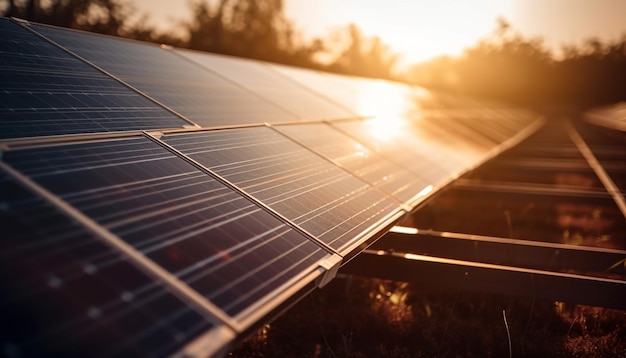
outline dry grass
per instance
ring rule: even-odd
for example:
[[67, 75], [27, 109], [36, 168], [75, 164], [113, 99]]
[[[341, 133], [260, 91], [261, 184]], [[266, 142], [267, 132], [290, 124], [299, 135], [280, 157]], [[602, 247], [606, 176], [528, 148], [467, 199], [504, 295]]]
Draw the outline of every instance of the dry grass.
[[230, 355], [235, 357], [509, 357], [508, 335], [502, 312], [505, 311], [511, 338], [513, 357], [626, 357], [626, 312], [601, 308], [559, 303], [543, 300], [419, 287], [404, 283], [340, 276], [323, 289], [304, 299], [285, 314], [243, 342]]

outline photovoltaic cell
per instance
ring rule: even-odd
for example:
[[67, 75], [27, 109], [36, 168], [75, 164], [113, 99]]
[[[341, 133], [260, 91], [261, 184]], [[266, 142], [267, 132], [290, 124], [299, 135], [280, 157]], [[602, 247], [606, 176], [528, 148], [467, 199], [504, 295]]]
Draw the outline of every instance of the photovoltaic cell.
[[[0, 113], [1, 169], [10, 166], [58, 198], [40, 196], [30, 182], [16, 174], [0, 172], [0, 354], [8, 357], [43, 356], [164, 356], [206, 348], [215, 353], [287, 301], [295, 290], [326, 282], [336, 270], [322, 271], [340, 258], [332, 250], [348, 259], [384, 232], [423, 194], [450, 182], [460, 173], [483, 161], [500, 144], [529, 127], [534, 118], [523, 111], [387, 81], [351, 77], [165, 47], [0, 18]], [[589, 143], [613, 180], [621, 178], [624, 156], [604, 141]], [[113, 136], [58, 136], [62, 135], [163, 129], [160, 139], [130, 132]], [[191, 121], [205, 127], [234, 126], [238, 129], [181, 129]], [[117, 239], [129, 244], [128, 253], [111, 246]], [[455, 186], [456, 193], [472, 190], [466, 181]], [[194, 290], [211, 302], [198, 302]], [[174, 276], [162, 284], [165, 270]], [[516, 176], [499, 171], [497, 178]]]
[[242, 189], [341, 253], [346, 254], [354, 244], [358, 244], [360, 235], [399, 209], [399, 205], [390, 197], [267, 127], [259, 127], [164, 136], [163, 140]]
[[271, 64], [270, 66], [277, 71], [291, 78], [305, 86], [329, 98], [348, 109], [357, 115], [362, 116], [367, 116], [380, 115], [374, 107], [376, 103], [381, 103], [381, 98], [378, 98], [372, 103], [373, 97], [366, 93], [368, 81], [362, 78], [337, 75], [323, 72], [291, 67], [280, 65]]
[[275, 127], [280, 131], [324, 156], [331, 159], [339, 165], [349, 170], [361, 178], [392, 195], [402, 202], [408, 202], [430, 185], [434, 184], [409, 171], [403, 167], [381, 156], [370, 149], [326, 124], [303, 124], [301, 125], [287, 125]]
[[430, 110], [417, 121], [424, 130], [430, 130], [435, 135], [439, 137], [460, 137], [461, 141], [472, 145], [472, 150], [481, 154], [488, 151], [499, 143], [498, 141], [486, 135], [478, 130], [477, 126], [474, 125], [473, 120], [477, 115], [474, 110], [455, 110], [436, 109]]
[[231, 316], [236, 316], [252, 305], [266, 300], [287, 282], [313, 270], [320, 259], [330, 256], [321, 247], [238, 194], [185, 161], [145, 138], [121, 140], [29, 149], [7, 152], [4, 157], [6, 161], [125, 241], [199, 292]]
[[117, 77], [201, 126], [213, 126], [287, 121], [296, 120], [297, 117], [243, 88], [168, 50], [163, 49], [155, 45], [84, 33], [80, 33], [41, 25], [31, 25], [36, 31]]
[[186, 122], [85, 63], [53, 45], [8, 19], [0, 19], [0, 102], [0, 139], [39, 136], [163, 128], [174, 128], [183, 126]]
[[[441, 183], [449, 178], [461, 165], [446, 149], [444, 143], [440, 143], [437, 138], [429, 134], [413, 135], [406, 131], [407, 122], [394, 129], [388, 127], [392, 124], [377, 120], [369, 120], [367, 121], [344, 121], [332, 123], [335, 127], [362, 143], [365, 143], [377, 153], [386, 157], [403, 166], [431, 183]], [[384, 130], [386, 134], [380, 136], [380, 130]]]
[[[439, 94], [425, 101], [423, 105], [429, 108], [421, 118], [423, 122], [432, 124], [432, 128], [440, 132], [439, 136], [451, 136], [462, 137], [461, 141], [470, 146], [470, 150], [475, 151], [477, 156], [481, 157], [495, 147], [514, 137], [537, 120], [537, 116], [527, 111], [510, 108], [495, 104], [488, 107], [475, 101], [464, 98], [456, 98]], [[468, 151], [464, 148], [463, 153]]]
[[419, 98], [409, 86], [395, 82], [339, 75], [279, 65], [271, 64], [270, 66], [275, 70], [334, 101], [359, 116], [363, 117], [378, 116], [382, 117], [391, 116], [405, 116], [415, 111], [420, 105]]
[[176, 352], [187, 341], [212, 328], [214, 324], [129, 263], [122, 256], [40, 198], [25, 189], [0, 170], [0, 279], [0, 348], [5, 357], [65, 356], [165, 356]]
[[497, 145], [505, 141], [514, 135], [516, 133], [502, 125], [502, 120], [481, 118], [480, 116], [476, 115], [476, 117], [465, 118], [459, 117], [453, 117], [449, 119], [450, 124], [460, 126], [476, 136], [481, 136], [490, 140]]
[[447, 116], [444, 111], [444, 116], [437, 118], [423, 118], [415, 123], [410, 129], [409, 134], [421, 139], [422, 142], [441, 147], [439, 150], [447, 154], [454, 162], [458, 163], [462, 166], [468, 166], [480, 159], [492, 149], [502, 143], [488, 138], [471, 127], [467, 127], [462, 125], [456, 121], [452, 114]]
[[472, 166], [482, 159], [488, 152], [499, 144], [486, 140], [472, 130], [461, 126], [455, 123], [450, 117], [446, 116], [447, 117], [434, 119], [428, 118], [424, 118], [408, 128], [407, 135], [411, 136], [418, 139], [420, 143], [424, 143], [426, 147], [436, 148], [437, 152], [447, 157], [448, 159], [447, 163], [449, 170], [454, 171], [462, 170]]
[[300, 119], [313, 120], [344, 118], [353, 117], [354, 114], [288, 77], [274, 70], [265, 63], [206, 53], [181, 50], [176, 50], [176, 52], [219, 74], [232, 80], [274, 103], [278, 104], [292, 113], [296, 114]]
[[626, 132], [626, 101], [614, 104], [598, 108], [585, 113], [584, 117], [588, 121], [592, 123]]
[[626, 133], [618, 129], [620, 127], [612, 126], [601, 127], [584, 123], [577, 123], [577, 130], [603, 169], [609, 176], [623, 196], [626, 191], [626, 154], [623, 149], [626, 142]]
[[463, 107], [467, 104], [461, 103], [457, 108], [441, 109], [441, 111], [447, 120], [442, 125], [448, 127], [455, 125], [468, 130], [477, 138], [499, 144], [511, 138], [535, 121], [537, 117], [526, 111], [510, 109], [505, 107], [498, 109], [494, 104], [494, 108], [474, 105], [471, 107]]

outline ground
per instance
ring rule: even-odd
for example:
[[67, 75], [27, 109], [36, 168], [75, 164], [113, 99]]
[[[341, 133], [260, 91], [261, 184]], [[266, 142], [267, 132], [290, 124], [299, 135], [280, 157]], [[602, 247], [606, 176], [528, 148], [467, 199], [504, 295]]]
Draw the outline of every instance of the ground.
[[340, 276], [324, 288], [315, 291], [273, 322], [268, 324], [241, 343], [229, 355], [234, 357], [506, 357], [511, 355], [515, 357], [626, 357], [626, 311], [570, 304], [545, 300], [415, 286], [411, 284], [350, 276]]

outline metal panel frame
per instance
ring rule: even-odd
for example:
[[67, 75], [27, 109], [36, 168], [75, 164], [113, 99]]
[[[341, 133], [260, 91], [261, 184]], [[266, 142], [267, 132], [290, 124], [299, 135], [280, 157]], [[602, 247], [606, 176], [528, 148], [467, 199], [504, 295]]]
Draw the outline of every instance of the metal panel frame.
[[520, 296], [539, 297], [560, 301], [621, 309], [626, 309], [626, 281], [615, 280], [578, 275], [489, 264], [420, 255], [367, 250], [349, 264], [343, 267], [341, 273], [395, 280], [467, 290], [472, 290]]
[[[277, 215], [263, 204], [259, 206], [316, 244], [329, 255], [325, 259], [312, 265], [297, 276], [286, 282], [265, 298], [234, 317], [230, 316], [186, 284], [117, 236], [57, 196], [14, 169], [10, 165], [0, 161], [0, 169], [4, 170], [16, 181], [37, 194], [121, 254], [142, 271], [161, 283], [183, 301], [195, 307], [217, 326], [206, 334], [205, 339], [213, 340], [219, 337], [231, 339], [245, 331], [262, 317], [267, 316], [293, 294], [307, 285], [314, 283], [316, 287], [320, 287], [332, 280], [343, 260], [340, 256], [294, 224]], [[110, 133], [106, 135], [82, 137], [72, 136], [73, 142], [64, 141], [63, 145], [105, 141], [109, 139], [146, 138], [188, 162], [208, 176], [228, 187], [238, 194], [258, 205], [258, 201], [250, 197], [239, 189], [201, 166], [195, 165], [193, 160], [173, 150], [169, 150], [168, 145], [156, 138], [154, 134], [146, 132], [140, 133]], [[24, 141], [16, 150], [27, 148], [36, 148], [62, 145], [54, 140], [46, 142], [43, 138], [38, 138], [33, 142]]]
[[599, 273], [604, 272], [614, 264], [626, 258], [626, 250], [604, 248], [496, 237], [410, 228], [394, 228], [383, 238], [369, 248], [373, 250], [378, 250], [409, 253], [451, 258], [462, 260], [505, 265], [515, 267], [523, 267], [549, 271], [567, 272], [573, 269], [584, 272], [592, 271]]
[[[376, 117], [355, 114], [351, 117], [265, 123], [239, 124], [202, 127], [116, 76], [39, 33], [26, 21], [11, 19], [19, 26], [66, 53], [84, 63], [187, 123], [181, 127], [111, 132], [43, 136], [0, 140], [0, 160], [3, 152], [31, 148], [40, 148], [130, 138], [145, 138], [173, 154], [249, 201], [316, 244], [327, 256], [284, 283], [262, 299], [233, 317], [229, 315], [161, 266], [58, 196], [46, 189], [1, 160], [0, 168], [6, 171], [9, 176], [70, 218], [122, 255], [143, 272], [161, 283], [184, 302], [191, 306], [217, 326], [184, 346], [178, 356], [224, 353], [233, 340], [252, 329], [254, 323], [273, 315], [315, 288], [324, 286], [335, 276], [343, 265], [348, 271], [373, 255], [370, 250], [360, 257], [355, 256], [376, 241], [402, 219], [414, 212], [440, 189], [448, 186], [462, 174], [472, 170], [519, 143], [543, 126], [544, 119], [537, 116], [520, 116], [529, 124], [512, 136], [505, 135], [494, 129], [503, 139], [478, 160], [467, 165], [457, 173], [449, 173], [449, 177], [442, 182], [430, 185], [405, 203], [329, 158], [293, 138], [280, 130], [279, 125], [302, 124], [322, 124], [345, 135], [375, 152], [369, 145], [343, 131], [335, 124], [346, 120], [362, 122]], [[166, 135], [253, 127], [267, 127], [307, 151], [314, 154], [396, 202], [398, 206], [356, 235], [349, 243], [335, 250], [237, 186], [163, 141], [162, 137]], [[533, 277], [556, 277], [552, 274], [512, 268], [496, 268], [482, 264], [426, 259], [419, 259], [393, 254], [386, 258], [419, 261], [423, 265], [435, 265], [446, 264], [448, 268], [496, 269], [514, 274], [529, 274]], [[198, 69], [218, 76], [285, 112], [294, 114], [256, 92], [202, 65], [167, 46], [161, 46], [160, 50], [167, 51], [196, 65]], [[275, 65], [264, 63], [267, 69], [316, 96], [351, 113], [351, 109], [280, 71]], [[377, 154], [414, 174], [420, 174], [384, 154]], [[568, 279], [578, 282], [582, 279], [569, 274]], [[382, 270], [381, 266], [376, 265], [369, 269]], [[484, 135], [476, 131], [478, 138]], [[585, 279], [581, 282], [596, 282]], [[408, 114], [405, 119], [412, 120]]]
[[[263, 208], [270, 213], [299, 231], [328, 250], [348, 260], [358, 253], [354, 251], [360, 248], [365, 248], [381, 236], [408, 213], [408, 208], [396, 199], [385, 192], [330, 160], [320, 155], [314, 150], [278, 130], [271, 124], [265, 123], [262, 127], [267, 127], [298, 146], [329, 163], [376, 190], [397, 202], [399, 207], [396, 211], [392, 212], [380, 219], [378, 223], [372, 225], [358, 235], [353, 239], [354, 243], [350, 245], [342, 247], [336, 250], [320, 240], [316, 237], [274, 210], [267, 205], [236, 185], [195, 160], [187, 156], [168, 144], [158, 139], [159, 142], [163, 142], [163, 146], [167, 148], [177, 155], [183, 158], [193, 165], [217, 179], [226, 185], [238, 191], [239, 193]], [[205, 128], [190, 130], [163, 131], [156, 135], [181, 134], [215, 131], [217, 129]], [[218, 130], [225, 130], [250, 127], [248, 125], [243, 127], [223, 127]], [[348, 254], [342, 254], [341, 251], [348, 251]], [[297, 122], [293, 124], [304, 124], [301, 122]]]
[[[14, 21], [14, 22], [31, 33], [63, 51], [67, 53], [71, 56], [85, 63], [105, 75], [115, 80], [123, 86], [140, 95], [184, 121], [188, 123], [190, 126], [199, 128], [200, 126], [179, 113], [143, 92], [122, 80], [116, 76], [93, 63], [87, 60], [43, 35], [38, 32], [30, 26], [30, 22], [26, 21]], [[132, 40], [123, 39], [127, 42]], [[43, 26], [48, 26], [41, 24], [37, 24]], [[92, 35], [94, 34], [90, 33], [88, 34]]]

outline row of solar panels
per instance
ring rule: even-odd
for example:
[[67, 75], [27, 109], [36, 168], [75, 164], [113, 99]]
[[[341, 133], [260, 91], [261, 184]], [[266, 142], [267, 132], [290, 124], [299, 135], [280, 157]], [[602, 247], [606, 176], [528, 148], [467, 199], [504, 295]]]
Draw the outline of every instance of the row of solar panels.
[[335, 271], [413, 209], [432, 192], [530, 134], [541, 123], [532, 113], [427, 91], [391, 82], [353, 78], [165, 47], [4, 19], [0, 20], [0, 145], [2, 149], [0, 168], [0, 308], [1, 350], [9, 357], [45, 355], [162, 356], [173, 354], [213, 355], [281, 307], [334, 277]]
[[588, 121], [595, 124], [625, 132], [626, 132], [626, 102], [620, 102], [618, 103], [600, 108], [587, 112], [585, 116]]

